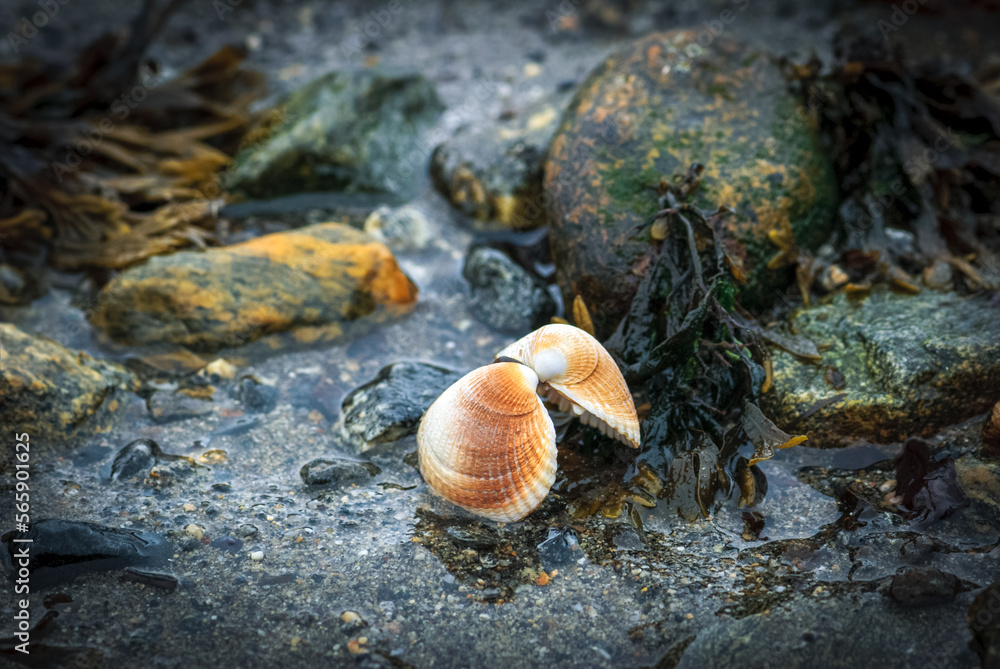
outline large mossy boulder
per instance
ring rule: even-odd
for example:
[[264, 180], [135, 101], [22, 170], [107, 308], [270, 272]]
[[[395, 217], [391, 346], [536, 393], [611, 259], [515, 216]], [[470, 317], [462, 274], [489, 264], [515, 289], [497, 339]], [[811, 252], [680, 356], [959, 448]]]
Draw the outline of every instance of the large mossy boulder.
[[[71, 350], [46, 337], [29, 335], [11, 324], [0, 324], [0, 422], [8, 432], [12, 444], [14, 433], [27, 433], [31, 440], [66, 441], [82, 434], [109, 431], [114, 425], [114, 419], [123, 405], [123, 398], [139, 386], [133, 374], [115, 364], [95, 359], [82, 352]], [[8, 456], [13, 457], [13, 445]]]
[[423, 174], [432, 145], [425, 135], [437, 121], [444, 107], [431, 83], [423, 75], [389, 73], [365, 70], [353, 73], [332, 72], [293, 92], [274, 114], [278, 122], [261, 134], [263, 139], [244, 148], [235, 158], [225, 183], [229, 190], [260, 198], [314, 191], [341, 191], [357, 193], [382, 193], [403, 197], [412, 195], [414, 178]]
[[103, 289], [92, 321], [112, 338], [126, 344], [176, 343], [201, 351], [244, 345], [262, 336], [304, 326], [336, 325], [364, 318], [372, 320], [407, 312], [415, 303], [418, 289], [402, 271], [388, 248], [356, 229], [337, 223], [326, 223], [264, 236], [243, 243], [202, 252], [183, 252], [154, 258], [119, 275]]
[[642, 224], [659, 209], [658, 188], [662, 180], [685, 175], [695, 162], [705, 168], [691, 203], [708, 211], [727, 205], [737, 212], [726, 218], [722, 236], [731, 257], [741, 266], [748, 279], [742, 291], [743, 304], [755, 306], [772, 302], [775, 290], [788, 284], [790, 268], [767, 269], [768, 260], [779, 250], [768, 240], [770, 231], [791, 232], [798, 246], [814, 247], [826, 240], [832, 228], [836, 189], [832, 172], [821, 150], [815, 124], [798, 104], [777, 64], [763, 52], [725, 39], [716, 39], [706, 50], [697, 45], [696, 32], [680, 31], [650, 35], [610, 58], [591, 74], [571, 103], [549, 148], [544, 181], [552, 226], [550, 235], [558, 280], [568, 304], [579, 294], [590, 305], [599, 336], [607, 336], [627, 309], [644, 269], [642, 261], [651, 244], [650, 226]]
[[988, 410], [1000, 397], [1000, 302], [985, 296], [965, 298], [952, 294], [925, 292], [913, 297], [878, 291], [860, 302], [840, 294], [829, 304], [799, 310], [793, 321], [799, 335], [813, 341], [822, 359], [809, 361], [773, 346], [773, 390], [763, 396], [764, 406], [778, 425], [793, 425], [797, 432], [810, 434], [809, 444], [815, 447], [840, 447], [858, 439], [882, 444], [931, 433]]

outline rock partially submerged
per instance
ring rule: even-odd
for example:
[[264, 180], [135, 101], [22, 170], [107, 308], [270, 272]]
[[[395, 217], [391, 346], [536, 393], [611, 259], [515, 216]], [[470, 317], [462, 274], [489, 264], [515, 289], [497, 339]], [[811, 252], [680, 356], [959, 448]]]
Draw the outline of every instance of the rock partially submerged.
[[121, 448], [113, 460], [110, 471], [110, 481], [154, 482], [159, 486], [166, 485], [177, 479], [184, 479], [204, 467], [196, 463], [192, 457], [165, 453], [156, 441], [146, 438], [140, 438]]
[[351, 482], [364, 482], [379, 474], [381, 469], [370, 462], [339, 456], [329, 456], [310, 461], [300, 469], [300, 475], [304, 483], [308, 485], [333, 485], [338, 487]]
[[185, 252], [156, 257], [119, 275], [103, 289], [92, 322], [118, 342], [135, 345], [168, 342], [206, 351], [246, 344], [268, 334], [303, 326], [318, 326], [401, 314], [413, 307], [418, 290], [399, 267], [390, 250], [363, 233], [338, 223], [326, 223], [264, 236], [240, 244], [199, 252]]
[[112, 363], [95, 359], [84, 353], [70, 350], [46, 337], [30, 335], [9, 324], [0, 324], [0, 423], [18, 432], [27, 432], [33, 439], [68, 440], [84, 431], [93, 432], [110, 430], [125, 395], [138, 388], [138, 382], [132, 373]]
[[422, 137], [437, 120], [444, 108], [432, 84], [420, 74], [392, 74], [369, 70], [356, 72], [332, 72], [293, 92], [277, 111], [280, 121], [261, 142], [246, 148], [235, 157], [227, 185], [234, 191], [261, 198], [311, 191], [339, 191], [404, 195], [413, 189], [412, 183], [422, 172], [431, 148]]
[[556, 312], [555, 301], [542, 281], [533, 276], [502, 251], [488, 247], [476, 247], [469, 252], [463, 267], [463, 277], [469, 282], [471, 291], [471, 311], [478, 320], [501, 331], [516, 335], [522, 335], [547, 323]]
[[27, 567], [32, 577], [32, 583], [38, 585], [69, 580], [84, 572], [116, 570], [135, 565], [152, 564], [169, 557], [173, 548], [165, 538], [152, 532], [108, 527], [90, 523], [57, 519], [46, 519], [32, 523], [26, 533], [8, 532], [0, 540], [5, 545], [0, 552], [0, 562], [9, 576], [18, 573], [13, 564], [14, 553], [25, 544], [14, 543], [15, 539], [30, 540], [30, 559]]
[[799, 310], [794, 321], [801, 337], [813, 341], [821, 357], [810, 361], [773, 345], [774, 389], [763, 400], [777, 422], [809, 434], [812, 446], [841, 446], [857, 438], [885, 444], [917, 435], [926, 435], [990, 409], [1000, 382], [1000, 305], [984, 296], [968, 298], [933, 292], [904, 297], [887, 292], [877, 292], [859, 302], [840, 294], [830, 304]]
[[815, 130], [790, 92], [777, 64], [764, 53], [720, 37], [706, 49], [699, 46], [695, 30], [652, 34], [611, 58], [591, 74], [567, 110], [560, 131], [552, 141], [545, 167], [545, 192], [550, 196], [551, 242], [559, 283], [567, 304], [578, 294], [591, 306], [598, 335], [606, 338], [626, 311], [645, 269], [642, 263], [652, 243], [647, 219], [662, 207], [657, 195], [662, 182], [685, 176], [693, 164], [704, 165], [699, 188], [693, 192], [692, 203], [702, 209], [733, 208], [736, 214], [725, 218], [722, 240], [748, 280], [742, 291], [744, 304], [769, 303], [789, 279], [790, 268], [768, 269], [768, 261], [777, 251], [768, 234], [782, 232], [804, 247], [817, 247], [831, 232], [836, 187]]
[[343, 429], [346, 437], [357, 451], [363, 451], [377, 444], [394, 441], [416, 432], [421, 416], [439, 395], [460, 377], [457, 372], [429, 364], [416, 362], [398, 362], [383, 368], [373, 380], [351, 392], [343, 401]]
[[508, 228], [525, 230], [540, 227], [548, 222], [542, 185], [543, 161], [546, 149], [558, 126], [559, 118], [568, 100], [568, 93], [554, 97], [548, 96], [511, 120], [477, 130], [461, 129], [436, 148], [431, 158], [430, 173], [436, 188], [460, 211], [470, 218], [476, 228]]

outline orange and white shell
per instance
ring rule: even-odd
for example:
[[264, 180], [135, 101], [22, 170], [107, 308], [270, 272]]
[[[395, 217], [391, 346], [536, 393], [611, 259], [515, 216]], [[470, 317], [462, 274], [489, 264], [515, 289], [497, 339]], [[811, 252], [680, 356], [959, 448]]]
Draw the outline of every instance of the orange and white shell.
[[522, 520], [544, 500], [554, 482], [557, 466], [556, 431], [541, 398], [549, 399], [566, 411], [571, 410], [584, 422], [631, 446], [639, 448], [639, 426], [632, 397], [616, 364], [600, 343], [584, 331], [569, 325], [547, 325], [499, 352], [496, 363], [472, 371], [453, 384], [431, 405], [421, 422], [417, 435], [420, 473], [431, 488], [447, 500], [475, 514], [497, 521]]
[[584, 331], [568, 324], [553, 324], [542, 327], [502, 350], [496, 357], [513, 359], [532, 368], [541, 384], [538, 392], [556, 404], [564, 411], [572, 410], [584, 424], [592, 425], [611, 437], [638, 449], [640, 443], [640, 430], [633, 399], [621, 372], [607, 350], [593, 337]]
[[515, 521], [525, 517], [541, 503], [554, 483], [557, 461], [554, 426], [536, 391], [539, 381], [535, 373], [525, 365], [508, 362], [494, 364], [474, 370], [449, 387], [430, 407], [421, 422], [417, 435], [420, 471], [427, 484], [442, 497], [475, 514], [497, 521]]

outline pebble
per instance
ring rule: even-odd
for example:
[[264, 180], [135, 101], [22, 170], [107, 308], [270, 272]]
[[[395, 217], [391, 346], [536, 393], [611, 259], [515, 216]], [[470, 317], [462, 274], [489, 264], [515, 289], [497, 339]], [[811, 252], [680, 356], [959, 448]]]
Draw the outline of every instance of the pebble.
[[238, 400], [249, 413], [258, 414], [265, 414], [275, 409], [278, 401], [278, 392], [276, 388], [262, 383], [252, 376], [245, 376], [240, 379], [239, 383], [232, 392], [233, 397]]
[[470, 284], [470, 310], [477, 320], [496, 329], [512, 334], [524, 334], [548, 322], [556, 311], [555, 301], [543, 283], [500, 250], [488, 247], [476, 247], [469, 252], [463, 267], [463, 276]]
[[204, 371], [206, 375], [213, 376], [228, 380], [233, 379], [237, 370], [235, 366], [223, 358], [218, 358], [205, 366]]
[[300, 470], [300, 475], [304, 483], [308, 485], [324, 485], [329, 484], [342, 485], [352, 482], [363, 482], [380, 473], [380, 468], [370, 462], [341, 457], [334, 456], [314, 460], [304, 465]]
[[128, 444], [119, 451], [112, 464], [111, 473], [112, 480], [128, 480], [134, 477], [139, 478], [145, 477], [153, 466], [157, 465], [157, 458], [163, 454], [156, 442], [148, 439], [139, 439]]
[[193, 523], [186, 526], [185, 531], [189, 536], [195, 539], [200, 541], [204, 538], [205, 534], [204, 528], [196, 524]]
[[346, 610], [341, 615], [341, 620], [346, 623], [351, 623], [361, 621], [362, 619], [359, 613], [351, 610]]
[[262, 550], [251, 551], [250, 556], [251, 560], [255, 561], [259, 561], [263, 560], [264, 554]]
[[393, 250], [418, 250], [427, 247], [433, 239], [433, 231], [430, 223], [425, 215], [415, 207], [407, 205], [396, 209], [385, 206], [380, 207], [370, 214], [364, 223], [364, 230], [384, 243]]

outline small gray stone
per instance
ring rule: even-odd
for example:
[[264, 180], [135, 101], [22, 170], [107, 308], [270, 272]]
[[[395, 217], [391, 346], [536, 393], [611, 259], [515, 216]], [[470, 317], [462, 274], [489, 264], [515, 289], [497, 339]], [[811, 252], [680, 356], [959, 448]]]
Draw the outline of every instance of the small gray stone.
[[408, 205], [397, 208], [392, 208], [385, 206], [380, 207], [370, 214], [364, 222], [364, 231], [383, 242], [392, 250], [419, 250], [427, 247], [432, 238], [431, 224], [423, 213], [418, 208]]
[[483, 323], [502, 331], [513, 334], [524, 334], [547, 323], [555, 313], [556, 307], [554, 299], [540, 280], [535, 278], [501, 251], [486, 247], [476, 247], [468, 254], [462, 273], [471, 286], [471, 309], [474, 316]]
[[234, 396], [248, 412], [256, 414], [264, 414], [268, 413], [276, 408], [278, 399], [278, 391], [274, 387], [260, 382], [252, 376], [243, 376], [233, 391]]
[[358, 452], [366, 450], [376, 444], [395, 441], [416, 431], [420, 418], [433, 401], [460, 376], [457, 372], [425, 363], [411, 362], [400, 362], [384, 367], [372, 381], [352, 391], [342, 403], [344, 433], [351, 444]]
[[315, 459], [301, 468], [300, 475], [307, 485], [320, 485], [333, 484], [340, 485], [354, 481], [363, 481], [379, 474], [381, 470], [373, 463], [341, 457]]
[[564, 567], [573, 563], [583, 555], [575, 531], [569, 528], [556, 529], [550, 527], [546, 540], [538, 545], [538, 555], [543, 567], [547, 571], [557, 568]]
[[141, 480], [150, 475], [150, 471], [157, 468], [156, 477], [162, 481], [167, 481], [174, 478], [183, 478], [191, 474], [200, 467], [193, 459], [185, 456], [165, 453], [155, 440], [142, 438], [132, 441], [121, 449], [116, 455], [112, 463], [110, 477], [114, 481], [124, 481], [134, 479]]
[[113, 462], [111, 470], [111, 480], [129, 479], [140, 475], [144, 476], [157, 462], [157, 456], [161, 454], [161, 450], [155, 441], [148, 439], [139, 439], [128, 444], [119, 451]]
[[160, 390], [156, 392], [147, 399], [146, 405], [151, 418], [155, 423], [164, 424], [207, 415], [215, 410], [215, 403], [210, 400], [191, 397], [183, 393]]

